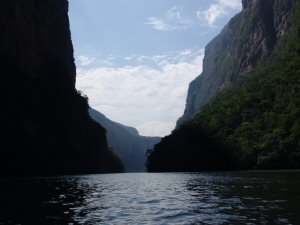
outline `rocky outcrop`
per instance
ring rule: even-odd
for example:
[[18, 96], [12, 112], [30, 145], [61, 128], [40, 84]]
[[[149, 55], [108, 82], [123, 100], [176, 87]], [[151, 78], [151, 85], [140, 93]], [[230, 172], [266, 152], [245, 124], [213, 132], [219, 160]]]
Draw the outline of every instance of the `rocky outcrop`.
[[[24, 75], [27, 75], [33, 78], [41, 77], [50, 71], [53, 65], [57, 68], [64, 72], [64, 76], [60, 78], [73, 88], [75, 87], [75, 68], [71, 38], [68, 16], [68, 3], [66, 0], [60, 1], [56, 0], [52, 1], [39, 1], [33, 0], [23, 1], [11, 0], [13, 1], [4, 0], [0, 2], [1, 13], [0, 18], [1, 37], [0, 41], [1, 51], [1, 58], [11, 59], [13, 62]], [[57, 76], [54, 72], [51, 76]]]
[[16, 0], [1, 0], [0, 5], [0, 65], [1, 69], [0, 82], [0, 100], [1, 104], [0, 117], [0, 176], [19, 175], [37, 175], [108, 172], [121, 170], [121, 166], [108, 149], [105, 136], [105, 129], [91, 119], [88, 113], [88, 102], [75, 88], [75, 68], [68, 16], [68, 0], [53, 0], [49, 1], [33, 0], [20, 1]]
[[158, 137], [150, 137], [140, 136], [138, 132], [135, 128], [126, 126], [112, 121], [107, 118], [101, 113], [93, 109], [90, 109], [90, 114], [93, 119], [104, 127], [107, 131], [107, 138], [109, 147], [119, 156], [124, 165], [126, 172], [141, 172], [145, 171], [145, 165], [147, 150], [151, 149], [162, 139]]
[[190, 83], [184, 115], [179, 119], [177, 124], [179, 125], [192, 118], [214, 97], [226, 87], [236, 81], [241, 77], [246, 76], [254, 70], [257, 66], [265, 61], [271, 53], [278, 40], [288, 31], [291, 26], [291, 16], [295, 6], [295, 0], [242, 0], [243, 8], [242, 12], [235, 16], [216, 38], [207, 45], [205, 51], [205, 56], [203, 62], [203, 73]]
[[[279, 1], [263, 0], [243, 1], [244, 10], [230, 22], [219, 36], [208, 45], [204, 62], [204, 73], [191, 84], [189, 97], [195, 99], [191, 103], [195, 110], [202, 110], [187, 123], [182, 125], [154, 147], [147, 160], [147, 168], [149, 172], [178, 172], [231, 170], [276, 169], [300, 169], [300, 81], [299, 77], [300, 69], [300, 2], [284, 0]], [[228, 82], [230, 86], [222, 90], [224, 82]], [[201, 99], [205, 93], [208, 99]], [[209, 99], [220, 92], [213, 100]], [[204, 101], [210, 102], [203, 106]], [[243, 78], [236, 82], [241, 76]]]

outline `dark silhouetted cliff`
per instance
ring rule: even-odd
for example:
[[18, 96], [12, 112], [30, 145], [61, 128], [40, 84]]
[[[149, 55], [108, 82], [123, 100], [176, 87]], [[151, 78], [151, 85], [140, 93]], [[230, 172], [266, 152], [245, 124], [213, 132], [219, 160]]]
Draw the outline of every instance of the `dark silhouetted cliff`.
[[123, 170], [120, 163], [108, 149], [106, 141], [104, 128], [90, 118], [88, 112], [88, 103], [87, 98], [78, 93], [75, 88], [76, 73], [68, 17], [68, 0], [53, 0], [49, 1], [31, 0], [22, 1], [16, 0], [0, 0], [0, 66], [1, 70], [0, 79], [1, 100], [0, 121], [1, 125], [0, 136], [0, 176], [17, 175], [33, 175], [110, 172]]

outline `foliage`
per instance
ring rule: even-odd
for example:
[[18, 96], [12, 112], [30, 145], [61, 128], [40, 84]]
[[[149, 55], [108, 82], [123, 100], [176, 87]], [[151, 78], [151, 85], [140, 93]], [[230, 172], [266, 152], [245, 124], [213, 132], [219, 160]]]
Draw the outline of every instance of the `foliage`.
[[[148, 161], [148, 169], [154, 172], [153, 165], [162, 164], [168, 165], [162, 171], [175, 169], [168, 164], [180, 164], [182, 160], [174, 155], [174, 146], [180, 146], [181, 155], [185, 155], [186, 164], [197, 160], [198, 170], [209, 169], [220, 169], [219, 163], [228, 159], [218, 160], [208, 157], [207, 151], [223, 156], [224, 148], [229, 155], [229, 159], [233, 161], [234, 169], [254, 169], [300, 168], [300, 162], [300, 3], [297, 4], [293, 27], [277, 44], [269, 60], [256, 68], [254, 72], [245, 78], [227, 88], [212, 101], [188, 123], [191, 125], [181, 127], [170, 136], [165, 138], [160, 144], [156, 145]], [[218, 154], [214, 148], [207, 148], [205, 142], [208, 138], [218, 144]], [[200, 166], [204, 161], [208, 166], [204, 168]], [[180, 170], [191, 169], [187, 166]], [[176, 137], [179, 133], [183, 136]], [[197, 130], [197, 135], [193, 133]]]
[[193, 124], [186, 124], [179, 129], [174, 131], [172, 135], [164, 138], [162, 140], [159, 144], [155, 146], [154, 151], [150, 154], [146, 163], [147, 169], [152, 172], [173, 171], [182, 171], [217, 170], [215, 169], [224, 170], [229, 170], [233, 168], [233, 161], [231, 160], [227, 150], [220, 144], [206, 133], [201, 127]]

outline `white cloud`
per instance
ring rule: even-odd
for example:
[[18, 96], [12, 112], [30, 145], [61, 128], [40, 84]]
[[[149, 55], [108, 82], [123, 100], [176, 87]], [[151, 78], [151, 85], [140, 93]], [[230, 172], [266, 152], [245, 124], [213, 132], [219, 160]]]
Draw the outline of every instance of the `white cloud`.
[[[180, 25], [181, 28], [187, 28], [188, 26], [192, 26], [193, 24], [192, 20], [190, 18], [186, 18], [182, 16], [182, 9], [181, 9], [176, 6], [174, 6], [167, 12], [166, 17], [170, 20]], [[185, 25], [187, 26], [182, 26]]]
[[[124, 66], [116, 68], [110, 67], [100, 67], [92, 69], [78, 69], [77, 83], [77, 88], [87, 94], [90, 100], [90, 105], [105, 114], [108, 118], [126, 125], [137, 127], [142, 135], [161, 136], [169, 134], [174, 127], [177, 119], [183, 114], [188, 86], [189, 82], [202, 72], [203, 49], [187, 49], [163, 55], [144, 56], [144, 61], [140, 64], [136, 66]], [[137, 59], [140, 56], [133, 56]]]
[[167, 13], [167, 18], [171, 20], [180, 20], [182, 19], [181, 14], [181, 10], [176, 6], [172, 7]]
[[96, 58], [83, 55], [82, 55], [78, 57], [78, 63], [82, 66], [86, 66], [92, 64], [95, 60]]
[[145, 136], [155, 136], [162, 137], [169, 133], [170, 131], [174, 129], [174, 125], [175, 124], [166, 122], [158, 121], [149, 121], [137, 127], [137, 128], [141, 134], [142, 133]]
[[217, 0], [215, 3], [211, 4], [209, 8], [207, 10], [201, 11], [197, 11], [197, 17], [200, 19], [204, 19], [210, 26], [214, 26], [217, 20], [223, 16], [228, 15], [228, 11], [233, 10], [237, 10], [241, 9], [241, 0]]
[[147, 20], [148, 20], [145, 24], [151, 25], [155, 29], [160, 31], [183, 30], [193, 27], [196, 25], [203, 25], [196, 22], [195, 21], [197, 18], [208, 23], [208, 25], [212, 27], [216, 26], [216, 22], [221, 18], [232, 13], [233, 10], [237, 11], [242, 8], [241, 0], [214, 0], [212, 4], [210, 4], [209, 8], [205, 10], [198, 10], [196, 13], [196, 17], [185, 17], [183, 14], [183, 9], [177, 6], [174, 6], [167, 11], [161, 18], [155, 17], [148, 17]]
[[241, 9], [242, 4], [241, 2], [243, 1], [239, 0], [218, 0], [219, 5], [220, 4], [223, 4], [225, 7], [237, 10]]
[[200, 18], [204, 17], [204, 18], [208, 23], [210, 26], [214, 25], [217, 19], [218, 18], [223, 15], [225, 15], [227, 14], [222, 5], [217, 5], [211, 5], [209, 9], [203, 12], [199, 11], [197, 12], [197, 16]]
[[182, 9], [181, 9], [176, 6], [173, 6], [164, 16], [164, 18], [150, 17], [147, 18], [148, 22], [144, 23], [152, 26], [153, 28], [160, 31], [180, 30], [184, 30], [194, 25], [190, 18], [186, 18], [182, 16]]
[[115, 62], [116, 58], [114, 55], [109, 55], [105, 57], [101, 56], [101, 54], [96, 54], [89, 56], [85, 55], [81, 55], [77, 57], [76, 58], [76, 65], [80, 67], [89, 68], [93, 68], [97, 66], [113, 66]]
[[107, 58], [100, 60], [99, 61], [100, 64], [106, 66], [112, 66], [114, 63], [115, 57], [112, 55], [108, 56]]
[[183, 51], [179, 54], [183, 56], [188, 56], [192, 54], [192, 53], [190, 49], [188, 49]]
[[147, 24], [152, 25], [154, 29], [161, 31], [167, 31], [172, 30], [175, 28], [170, 25], [166, 23], [161, 19], [154, 17], [148, 17], [148, 22], [144, 23]]
[[122, 58], [128, 61], [133, 59], [136, 58], [136, 55], [132, 55], [128, 56]]
[[180, 51], [173, 51], [166, 54], [156, 55], [140, 55], [134, 54], [127, 57], [122, 57], [127, 61], [135, 61], [139, 63], [139, 64], [143, 63], [144, 64], [155, 64], [159, 66], [165, 65], [166, 64], [171, 63], [175, 64], [179, 62], [191, 62], [194, 58], [196, 56], [200, 54], [202, 50], [199, 50], [199, 47], [195, 47], [191, 49], [184, 49]]

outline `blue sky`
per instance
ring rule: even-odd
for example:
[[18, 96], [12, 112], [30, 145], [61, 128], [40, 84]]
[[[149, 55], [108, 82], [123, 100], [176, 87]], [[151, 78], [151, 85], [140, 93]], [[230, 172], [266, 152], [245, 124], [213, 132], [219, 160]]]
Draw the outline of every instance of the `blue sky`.
[[114, 121], [138, 128], [141, 135], [154, 136], [163, 136], [168, 134], [174, 129], [176, 121], [183, 113], [185, 106], [185, 101], [189, 82], [201, 73], [205, 45], [218, 34], [231, 17], [241, 10], [241, 0], [140, 0], [70, 0], [70, 15], [72, 37], [77, 69], [77, 80], [76, 87], [88, 96], [92, 107], [101, 112]]

